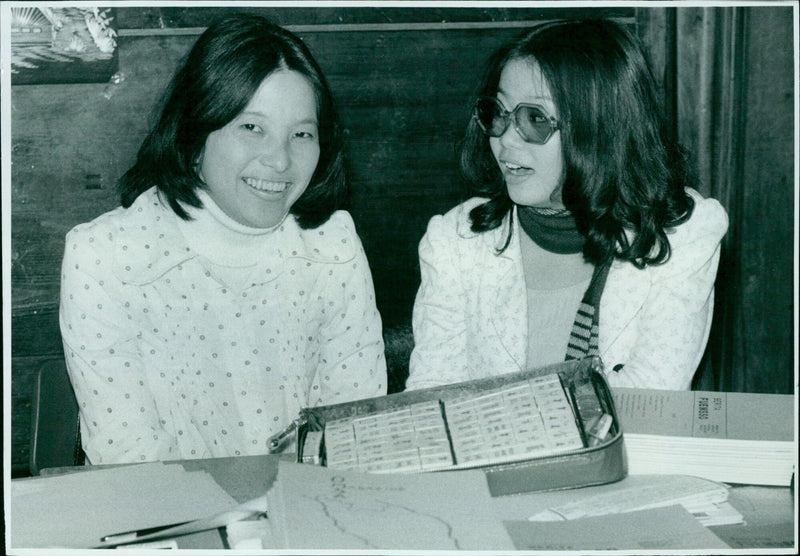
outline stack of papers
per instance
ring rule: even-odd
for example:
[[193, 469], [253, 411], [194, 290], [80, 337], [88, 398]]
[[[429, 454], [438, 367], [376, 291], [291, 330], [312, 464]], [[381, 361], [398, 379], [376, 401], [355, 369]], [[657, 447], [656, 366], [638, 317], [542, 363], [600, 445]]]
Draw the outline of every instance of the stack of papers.
[[630, 474], [680, 474], [697, 476], [720, 482], [779, 486], [789, 486], [798, 461], [794, 427], [795, 419], [793, 397], [789, 395], [655, 390], [617, 388], [612, 391], [624, 438]]
[[566, 503], [551, 507], [530, 517], [530, 521], [557, 521], [577, 519], [586, 517], [638, 511], [675, 505], [681, 505], [704, 526], [737, 524], [743, 522], [743, 516], [728, 503], [728, 486], [696, 477], [680, 475], [665, 475], [643, 476], [631, 476], [616, 488], [594, 494], [578, 496]]

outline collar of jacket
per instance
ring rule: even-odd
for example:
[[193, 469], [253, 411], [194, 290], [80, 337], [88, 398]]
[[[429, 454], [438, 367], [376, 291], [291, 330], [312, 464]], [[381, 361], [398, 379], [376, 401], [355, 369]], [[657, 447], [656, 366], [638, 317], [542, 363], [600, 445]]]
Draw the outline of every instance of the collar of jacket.
[[[493, 297], [487, 300], [489, 308], [489, 319], [504, 349], [520, 370], [526, 370], [528, 327], [528, 307], [520, 241], [521, 230], [515, 214], [513, 235], [508, 246], [500, 255], [496, 251], [505, 243], [511, 221], [507, 215], [500, 227], [480, 235], [470, 230], [467, 215], [459, 219], [459, 233], [465, 237], [474, 237], [482, 242], [483, 248], [479, 288]], [[606, 350], [629, 324], [641, 308], [650, 290], [652, 277], [650, 268], [642, 270], [620, 260], [614, 260], [601, 301], [601, 307], [613, 307], [614, 311], [600, 311], [601, 324], [600, 328], [601, 350]]]
[[[191, 259], [198, 257], [198, 253], [189, 246], [179, 228], [176, 215], [166, 202], [162, 201], [154, 187], [140, 195], [128, 209], [124, 210], [117, 229], [113, 231], [114, 255], [113, 269], [116, 276], [125, 283], [140, 285], [153, 282], [173, 268]], [[312, 262], [332, 264], [345, 264], [356, 256], [357, 248], [353, 240], [355, 233], [349, 224], [350, 218], [342, 211], [336, 211], [326, 223], [315, 229], [302, 230], [290, 214], [275, 232], [272, 252], [265, 252], [264, 264], [257, 264], [254, 275], [263, 275], [262, 284], [275, 279], [280, 273], [258, 271], [260, 267], [279, 259], [301, 258]]]
[[[496, 309], [491, 312], [490, 319], [503, 347], [521, 370], [526, 369], [526, 351], [528, 332], [528, 307], [519, 233], [522, 233], [514, 205], [513, 209], [513, 220], [507, 214], [500, 226], [494, 230], [493, 238], [487, 237], [486, 249], [491, 249], [496, 261], [496, 272], [492, 278], [496, 285], [495, 298], [491, 306]], [[513, 231], [509, 244], [502, 253], [496, 253], [505, 243], [508, 237], [509, 229], [513, 224]]]

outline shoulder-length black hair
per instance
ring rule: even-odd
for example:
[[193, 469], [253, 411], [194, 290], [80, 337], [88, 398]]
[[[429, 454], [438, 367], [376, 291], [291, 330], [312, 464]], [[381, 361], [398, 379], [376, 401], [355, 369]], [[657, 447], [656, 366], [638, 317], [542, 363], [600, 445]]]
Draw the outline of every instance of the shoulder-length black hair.
[[305, 75], [316, 94], [319, 125], [320, 159], [308, 187], [290, 210], [302, 228], [314, 228], [325, 222], [343, 202], [347, 194], [342, 149], [342, 135], [328, 85], [312, 54], [298, 37], [258, 16], [243, 14], [228, 17], [213, 24], [201, 35], [174, 76], [163, 97], [159, 119], [141, 146], [135, 164], [122, 177], [119, 185], [122, 205], [127, 208], [144, 191], [155, 185], [177, 215], [185, 220], [190, 217], [180, 203], [197, 207], [202, 206], [195, 190], [203, 185], [196, 171], [196, 163], [209, 134], [223, 127], [242, 112], [266, 77], [280, 69], [289, 69]]
[[[641, 45], [635, 36], [617, 23], [604, 20], [579, 20], [549, 23], [535, 28], [516, 41], [500, 49], [490, 58], [479, 95], [496, 96], [502, 70], [512, 60], [529, 60], [540, 68], [548, 84], [559, 115], [565, 171], [562, 198], [564, 205], [574, 214], [578, 229], [586, 238], [583, 254], [587, 261], [598, 265], [614, 257], [628, 261], [639, 267], [665, 262], [671, 254], [666, 231], [690, 217], [694, 202], [684, 189], [691, 182], [684, 150], [670, 137], [664, 121], [655, 81]], [[461, 169], [473, 195], [489, 197], [489, 201], [474, 208], [470, 213], [472, 230], [478, 232], [497, 228], [513, 206], [486, 137], [472, 118], [461, 146]]]

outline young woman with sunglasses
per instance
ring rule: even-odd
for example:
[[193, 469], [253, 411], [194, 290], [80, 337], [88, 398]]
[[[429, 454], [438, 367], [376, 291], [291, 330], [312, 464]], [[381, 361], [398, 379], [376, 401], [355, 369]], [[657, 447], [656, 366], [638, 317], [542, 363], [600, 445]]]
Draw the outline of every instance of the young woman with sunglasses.
[[384, 395], [387, 387], [381, 325], [367, 260], [349, 213], [339, 210], [345, 190], [342, 155], [342, 137], [327, 83], [308, 49], [298, 37], [255, 15], [236, 15], [212, 24], [200, 37], [174, 76], [158, 121], [141, 146], [136, 163], [121, 179], [122, 206], [72, 230], [67, 236], [61, 287], [61, 328], [67, 366], [80, 407], [83, 447], [91, 464], [267, 454], [270, 437], [285, 428], [304, 407]]
[[413, 311], [414, 345], [407, 389], [422, 388], [522, 370], [591, 355], [601, 356], [610, 385], [668, 389], [688, 389], [707, 343], [713, 309], [713, 289], [727, 217], [721, 205], [693, 190], [683, 151], [670, 139], [657, 102], [658, 91], [639, 42], [624, 27], [609, 21], [567, 21], [542, 25], [492, 55], [461, 149], [461, 166], [473, 197], [442, 216], [433, 217], [419, 247], [422, 280]]

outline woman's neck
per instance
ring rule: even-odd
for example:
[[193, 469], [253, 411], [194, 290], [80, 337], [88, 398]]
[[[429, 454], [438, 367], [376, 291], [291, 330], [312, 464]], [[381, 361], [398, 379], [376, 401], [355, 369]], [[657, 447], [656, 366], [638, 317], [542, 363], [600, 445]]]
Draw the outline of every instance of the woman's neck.
[[553, 290], [565, 288], [580, 283], [585, 283], [591, 279], [594, 266], [584, 260], [582, 253], [558, 254], [548, 251], [539, 246], [524, 233], [519, 233], [524, 275], [527, 288], [537, 290]]
[[248, 227], [229, 217], [213, 200], [205, 191], [198, 191], [198, 196], [203, 204], [203, 208], [186, 207], [191, 218], [190, 222], [179, 220], [179, 226], [189, 245], [193, 250], [213, 263], [221, 266], [236, 267], [251, 266], [264, 255], [263, 248], [274, 232], [282, 223], [270, 228], [264, 229]]
[[235, 220], [222, 210], [205, 190], [199, 189], [196, 192], [206, 211], [223, 226], [239, 234], [250, 235], [262, 235], [267, 234], [275, 230], [283, 223], [283, 219], [275, 225], [268, 228], [254, 228], [241, 223]]

